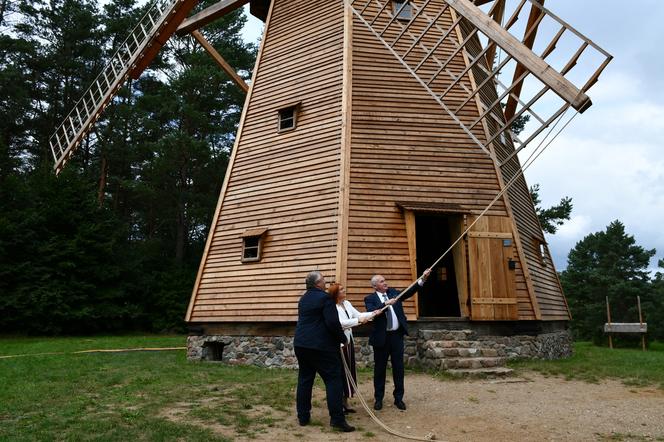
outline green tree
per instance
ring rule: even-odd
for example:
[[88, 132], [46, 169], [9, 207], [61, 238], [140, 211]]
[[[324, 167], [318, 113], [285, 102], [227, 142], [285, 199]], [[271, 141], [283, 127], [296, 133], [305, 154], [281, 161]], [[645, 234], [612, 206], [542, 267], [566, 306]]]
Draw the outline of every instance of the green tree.
[[75, 173], [66, 170], [58, 179], [47, 170], [14, 181], [11, 198], [5, 198], [5, 206], [0, 214], [0, 291], [3, 295], [0, 299], [0, 329], [38, 333], [71, 333], [104, 331], [135, 327], [140, 307], [125, 287], [126, 281], [131, 280], [134, 271], [125, 267], [128, 260], [127, 235], [124, 227], [111, 211], [98, 208], [90, 184]]
[[611, 305], [612, 322], [636, 322], [638, 318], [636, 296], [649, 299], [650, 287], [648, 267], [650, 259], [655, 253], [654, 249], [648, 250], [636, 244], [635, 238], [625, 232], [625, 226], [617, 219], [607, 226], [606, 230], [588, 235], [576, 244], [568, 256], [568, 266], [561, 274], [561, 280], [573, 317], [572, 325], [577, 337], [584, 339], [599, 338], [602, 334], [602, 327], [606, 320], [605, 300], [607, 296]]
[[22, 159], [28, 151], [31, 143], [30, 134], [31, 117], [35, 110], [35, 105], [32, 95], [38, 75], [33, 66], [36, 48], [33, 43], [23, 38], [14, 38], [8, 35], [0, 35], [0, 188], [7, 177], [17, 171], [24, 163]]
[[[57, 180], [54, 175], [47, 140], [145, 10], [134, 0], [110, 0], [101, 10], [93, 0], [20, 0], [17, 7], [12, 3], [12, 22], [0, 22], [9, 32], [0, 36], [0, 245], [0, 330], [40, 333], [80, 333], [138, 328], [157, 330], [180, 328], [227, 164], [244, 99], [243, 94], [190, 37], [172, 38], [141, 77], [121, 90]], [[244, 43], [239, 34], [245, 19], [240, 10], [206, 26], [202, 33], [245, 78], [249, 78], [256, 47]], [[204, 0], [198, 8], [208, 6], [213, 0]]]
[[650, 337], [660, 340], [664, 340], [664, 259], [660, 259], [658, 262], [659, 271], [656, 272], [652, 281], [652, 289], [649, 296], [642, 300], [642, 307], [644, 319], [648, 324]]
[[568, 197], [561, 198], [560, 203], [545, 209], [540, 206], [541, 202], [539, 195], [540, 188], [539, 184], [535, 184], [530, 187], [530, 192], [536, 212], [543, 230], [545, 232], [551, 234], [555, 234], [559, 226], [561, 226], [566, 221], [570, 219], [572, 210], [573, 209], [572, 198]]
[[15, 27], [17, 34], [33, 44], [36, 48], [36, 55], [33, 61], [35, 70], [38, 74], [32, 94], [35, 112], [30, 124], [29, 167], [52, 167], [52, 160], [48, 140], [51, 135], [96, 76], [103, 66], [103, 36], [97, 2], [90, 0], [20, 0], [19, 9], [22, 19]]

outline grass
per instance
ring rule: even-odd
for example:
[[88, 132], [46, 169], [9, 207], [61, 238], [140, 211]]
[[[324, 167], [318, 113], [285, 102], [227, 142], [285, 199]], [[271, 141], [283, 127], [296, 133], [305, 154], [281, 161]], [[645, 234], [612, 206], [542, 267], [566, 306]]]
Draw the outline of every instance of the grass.
[[[33, 356], [0, 359], [0, 441], [66, 440], [143, 441], [185, 440], [190, 441], [226, 441], [238, 437], [251, 438], [278, 428], [297, 438], [305, 438], [292, 418], [297, 372], [293, 370], [267, 369], [211, 363], [193, 363], [186, 360], [184, 350], [156, 352], [96, 353], [72, 353], [80, 350], [146, 347], [184, 347], [185, 336], [124, 336], [119, 337], [69, 338], [0, 338], [0, 356], [29, 354]], [[616, 349], [600, 348], [587, 343], [577, 343], [573, 358], [556, 361], [517, 361], [509, 364], [519, 371], [535, 370], [546, 375], [556, 375], [593, 382], [606, 378], [615, 378], [634, 386], [656, 385], [664, 389], [664, 343], [652, 343], [647, 353], [636, 349]], [[370, 382], [372, 370], [364, 368], [357, 371], [361, 382]], [[325, 422], [311, 421], [324, 432], [330, 431]], [[376, 437], [373, 432], [358, 429], [367, 440]], [[478, 398], [469, 396], [468, 401], [478, 403]], [[316, 387], [322, 390], [322, 383], [318, 379]], [[326, 406], [316, 401], [318, 407]]]
[[[0, 338], [0, 355], [27, 354], [34, 355], [0, 360], [0, 441], [57, 440], [167, 440], [208, 441], [229, 440], [239, 434], [249, 438], [276, 425], [293, 425], [285, 420], [285, 411], [293, 407], [296, 374], [294, 370], [264, 369], [209, 363], [193, 363], [186, 361], [184, 350], [154, 352], [70, 354], [78, 350], [141, 347], [169, 347], [185, 345], [185, 336], [152, 337], [124, 337], [74, 338]], [[35, 355], [62, 351], [67, 354]]]
[[518, 370], [533, 370], [545, 375], [562, 376], [567, 379], [576, 379], [596, 383], [603, 379], [617, 379], [628, 385], [641, 387], [655, 385], [664, 390], [664, 343], [658, 342], [651, 342], [647, 352], [643, 352], [640, 348], [628, 349], [624, 348], [614, 349], [596, 346], [588, 342], [579, 342], [574, 344], [574, 354], [571, 358], [552, 361], [532, 360], [513, 361], [507, 365]]

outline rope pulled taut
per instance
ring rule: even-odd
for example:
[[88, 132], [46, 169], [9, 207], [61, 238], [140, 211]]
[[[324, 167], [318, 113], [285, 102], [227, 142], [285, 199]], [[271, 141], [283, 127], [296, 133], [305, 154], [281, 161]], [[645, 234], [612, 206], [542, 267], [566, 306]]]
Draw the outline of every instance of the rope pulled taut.
[[[575, 112], [545, 145], [543, 144], [563, 118], [564, 114], [560, 115], [558, 119], [538, 145], [528, 157], [517, 173], [507, 182], [503, 188], [483, 210], [476, 218], [429, 268], [433, 270], [442, 260], [463, 238], [470, 230], [490, 209], [524, 173], [532, 164], [550, 145], [571, 122], [577, 116], [579, 112]], [[411, 283], [408, 287], [403, 290], [394, 298], [396, 303], [405, 293], [416, 284], [423, 275]], [[389, 307], [386, 305], [380, 309], [376, 310], [377, 314], [381, 313]], [[513, 159], [515, 157], [510, 157], [509, 160]], [[350, 328], [355, 326], [345, 327]]]

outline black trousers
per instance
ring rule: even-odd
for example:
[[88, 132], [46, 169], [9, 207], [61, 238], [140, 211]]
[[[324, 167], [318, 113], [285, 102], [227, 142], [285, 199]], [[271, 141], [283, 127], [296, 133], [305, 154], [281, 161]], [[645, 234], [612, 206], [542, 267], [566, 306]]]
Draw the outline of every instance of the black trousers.
[[391, 360], [394, 386], [393, 394], [395, 401], [402, 401], [404, 394], [404, 365], [403, 361], [404, 355], [404, 344], [402, 331], [398, 330], [393, 332], [386, 332], [385, 347], [373, 346], [374, 356], [374, 396], [376, 401], [382, 401], [384, 396], [385, 390], [386, 371], [388, 359]]
[[356, 366], [354, 342], [352, 336], [349, 341], [342, 349], [342, 355], [343, 359], [342, 364], [343, 397], [348, 398], [353, 397], [355, 393], [353, 386], [348, 379], [343, 364], [344, 360], [346, 365], [347, 365], [352, 376], [353, 381], [357, 386], [357, 381]]
[[341, 361], [339, 352], [329, 352], [299, 347], [294, 347], [299, 366], [296, 400], [297, 413], [299, 421], [306, 421], [310, 419], [311, 409], [312, 389], [316, 373], [320, 375], [324, 382], [326, 390], [327, 402], [331, 425], [336, 425], [345, 422], [342, 403], [343, 387], [341, 375], [342, 371]]

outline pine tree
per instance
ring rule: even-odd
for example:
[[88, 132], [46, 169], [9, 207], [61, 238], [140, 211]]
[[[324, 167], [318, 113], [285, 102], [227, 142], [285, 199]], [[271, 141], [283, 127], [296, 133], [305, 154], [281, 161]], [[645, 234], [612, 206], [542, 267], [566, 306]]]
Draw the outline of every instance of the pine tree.
[[650, 259], [655, 253], [654, 249], [648, 250], [636, 244], [634, 237], [625, 233], [625, 227], [618, 219], [607, 226], [606, 231], [590, 234], [576, 244], [568, 256], [568, 266], [561, 274], [561, 279], [573, 318], [572, 325], [577, 337], [582, 339], [599, 338], [602, 333], [602, 327], [606, 320], [605, 298], [608, 297], [611, 308], [612, 322], [638, 322], [636, 296], [648, 297], [650, 290], [648, 266]]
[[[147, 7], [134, 0], [111, 0], [100, 10], [92, 0], [23, 0], [11, 7], [12, 21], [0, 23], [11, 31], [0, 36], [0, 239], [0, 325], [1, 331], [44, 333], [80, 333], [138, 328], [157, 330], [180, 328], [221, 185], [245, 96], [190, 37], [172, 38], [141, 77], [122, 88], [58, 179], [53, 174], [48, 139]], [[202, 29], [203, 34], [244, 77], [249, 78], [255, 55], [255, 46], [244, 44], [239, 34], [245, 19], [239, 10]], [[200, 9], [213, 2], [202, 1]]]
[[565, 221], [570, 220], [571, 213], [573, 208], [572, 202], [572, 198], [568, 197], [563, 197], [558, 204], [545, 209], [540, 206], [541, 202], [539, 195], [540, 188], [539, 184], [535, 184], [529, 188], [533, 203], [543, 231], [550, 234], [555, 234], [559, 226], [563, 225]]

